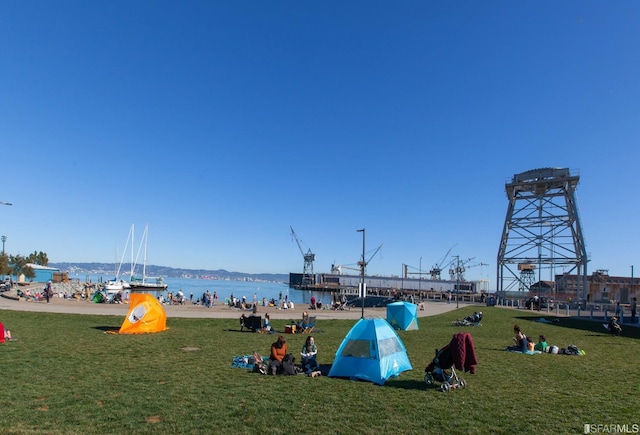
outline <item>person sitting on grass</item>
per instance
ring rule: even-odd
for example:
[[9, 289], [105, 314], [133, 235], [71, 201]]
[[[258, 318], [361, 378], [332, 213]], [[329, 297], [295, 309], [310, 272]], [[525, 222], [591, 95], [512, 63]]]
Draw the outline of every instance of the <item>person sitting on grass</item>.
[[270, 358], [269, 369], [268, 374], [275, 375], [282, 371], [282, 362], [285, 356], [288, 352], [288, 346], [285, 339], [283, 335], [279, 335], [278, 340], [271, 345]]
[[546, 352], [549, 346], [544, 335], [539, 335], [538, 341], [539, 342], [535, 344], [534, 349], [535, 350], [539, 351]]
[[521, 331], [520, 326], [516, 324], [513, 329], [515, 335], [513, 339], [514, 345], [507, 347], [507, 350], [512, 351], [526, 352], [528, 349], [528, 339], [526, 335]]
[[302, 312], [302, 316], [301, 320], [296, 323], [296, 332], [300, 333], [303, 332], [306, 327], [308, 327], [309, 323], [309, 316], [307, 311]]
[[7, 329], [5, 329], [1, 321], [0, 324], [0, 343], [2, 343], [5, 341], [13, 341], [16, 340], [12, 338], [11, 331]]
[[617, 336], [622, 332], [622, 328], [618, 322], [618, 318], [617, 316], [613, 316], [610, 320], [608, 324], [608, 331], [612, 333]]
[[263, 321], [262, 331], [266, 333], [272, 334], [274, 332], [270, 324], [270, 317], [268, 313], [266, 313], [264, 318]]
[[302, 360], [302, 366], [306, 374], [313, 377], [317, 376], [319, 372], [319, 365], [316, 360], [317, 352], [317, 348], [315, 344], [314, 336], [308, 336], [302, 348], [301, 354]]

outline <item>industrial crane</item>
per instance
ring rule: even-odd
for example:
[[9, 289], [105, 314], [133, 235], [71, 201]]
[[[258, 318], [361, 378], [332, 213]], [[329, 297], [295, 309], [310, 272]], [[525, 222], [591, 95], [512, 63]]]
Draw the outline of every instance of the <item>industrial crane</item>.
[[315, 280], [314, 281], [313, 263], [315, 260], [315, 254], [313, 254], [310, 247], [306, 253], [304, 252], [300, 242], [293, 228], [290, 225], [291, 234], [295, 240], [303, 257], [304, 261], [302, 283], [303, 286], [308, 286], [313, 284]]
[[[331, 272], [334, 274], [342, 275], [342, 269], [346, 269], [356, 271], [363, 273], [363, 264], [362, 260], [357, 262], [358, 268], [351, 267], [343, 265], [337, 264], [332, 264], [331, 268]], [[366, 266], [373, 258], [379, 251], [383, 247], [382, 243], [369, 257], [364, 266], [366, 269]]]
[[361, 269], [338, 264], [333, 264], [331, 267], [331, 273], [334, 274], [342, 275], [343, 273], [343, 269], [353, 270], [354, 271], [358, 271], [358, 273]]
[[432, 279], [436, 280], [440, 280], [441, 278], [441, 274], [443, 266], [444, 263], [452, 249], [457, 245], [457, 243], [451, 247], [440, 261], [439, 263], [432, 267], [432, 268], [429, 273], [430, 273]]
[[371, 255], [363, 264], [364, 259], [360, 261], [357, 263], [360, 268], [362, 275], [366, 275], [366, 267], [373, 258], [379, 252], [383, 245], [382, 244], [377, 247], [377, 248]]
[[456, 259], [451, 262], [449, 271], [451, 280], [465, 281], [464, 272], [465, 274], [467, 268], [476, 267], [479, 264], [468, 265], [475, 257], [465, 260], [460, 260]]

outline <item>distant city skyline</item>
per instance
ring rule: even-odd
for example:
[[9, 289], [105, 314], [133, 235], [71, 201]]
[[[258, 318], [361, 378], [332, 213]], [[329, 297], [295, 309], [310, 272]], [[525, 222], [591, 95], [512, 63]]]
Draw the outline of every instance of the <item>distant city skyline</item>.
[[383, 245], [368, 265], [367, 274], [401, 276], [405, 264], [413, 271], [428, 271], [447, 254], [482, 264], [466, 270], [468, 280], [488, 280], [495, 289], [498, 249], [508, 204], [504, 185], [515, 174], [544, 166], [567, 168], [581, 176], [576, 195], [589, 261], [587, 273], [604, 268], [613, 276], [631, 276], [631, 265], [639, 265], [637, 219], [638, 104], [640, 98], [637, 6], [632, 2], [455, 3], [409, 2], [235, 3], [205, 2], [134, 4], [124, 1], [55, 3], [38, 0], [2, 4], [0, 91], [0, 146], [3, 151], [0, 200], [14, 205], [0, 207], [0, 230], [7, 253], [27, 255], [34, 251], [46, 251], [51, 262], [114, 262], [122, 253], [131, 224], [149, 227], [147, 263], [194, 269], [222, 269], [252, 273], [301, 272], [304, 259], [289, 229], [293, 227], [304, 251], [315, 253], [314, 273], [330, 272], [332, 263], [355, 268], [362, 255], [362, 234], [356, 231], [365, 227], [367, 256]]

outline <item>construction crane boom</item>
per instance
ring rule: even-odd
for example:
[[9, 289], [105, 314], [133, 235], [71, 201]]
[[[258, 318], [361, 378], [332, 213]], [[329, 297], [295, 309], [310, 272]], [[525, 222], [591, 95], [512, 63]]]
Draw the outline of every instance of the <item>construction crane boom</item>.
[[373, 258], [379, 252], [383, 245], [381, 243], [375, 250], [368, 259], [363, 264], [362, 260], [357, 263], [363, 275], [366, 275], [366, 267]]
[[455, 259], [455, 265], [453, 261], [450, 264], [450, 268], [449, 272], [450, 274], [451, 280], [457, 279], [460, 281], [466, 281], [464, 274], [467, 268], [473, 267], [476, 265], [469, 265], [470, 262], [476, 258], [474, 257], [463, 260]]
[[342, 275], [343, 273], [343, 269], [346, 269], [356, 271], [360, 271], [360, 269], [343, 265], [337, 264], [334, 263], [331, 267], [331, 273], [334, 274]]
[[445, 261], [454, 247], [457, 246], [457, 243], [451, 247], [440, 261], [431, 269], [429, 273], [430, 273], [432, 279], [441, 279], [441, 274], [443, 267], [443, 265]]

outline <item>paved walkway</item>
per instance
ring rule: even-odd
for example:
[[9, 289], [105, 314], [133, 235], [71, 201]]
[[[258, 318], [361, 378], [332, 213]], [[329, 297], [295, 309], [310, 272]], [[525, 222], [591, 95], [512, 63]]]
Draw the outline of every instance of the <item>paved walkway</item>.
[[[0, 293], [0, 310], [8, 310], [42, 312], [125, 316], [128, 311], [128, 304], [100, 304], [82, 300], [58, 298], [52, 298], [49, 304], [43, 301], [27, 302], [22, 298], [18, 298], [15, 291]], [[222, 305], [207, 308], [203, 306], [188, 303], [184, 305], [164, 305], [167, 317], [186, 318], [239, 318], [242, 313], [250, 314], [250, 312]], [[313, 310], [308, 313], [312, 316], [316, 316], [318, 320], [337, 319], [359, 319], [362, 314], [362, 308], [353, 308], [349, 310]], [[424, 303], [424, 310], [418, 310], [418, 317], [432, 316], [455, 310], [457, 304], [451, 303], [429, 301]], [[258, 306], [258, 315], [269, 313], [271, 319], [289, 319], [301, 317], [304, 309], [284, 310], [273, 307], [266, 307]], [[386, 318], [386, 308], [365, 308], [364, 317], [379, 317]], [[478, 305], [473, 305], [460, 303], [460, 308], [469, 306], [478, 307]], [[22, 287], [23, 292], [28, 287]]]

